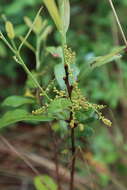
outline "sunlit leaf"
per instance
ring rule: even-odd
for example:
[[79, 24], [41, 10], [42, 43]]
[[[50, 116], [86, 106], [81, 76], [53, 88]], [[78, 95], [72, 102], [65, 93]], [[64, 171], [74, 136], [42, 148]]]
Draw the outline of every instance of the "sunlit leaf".
[[24, 20], [26, 24], [29, 28], [33, 28], [32, 29], [35, 33], [39, 33], [41, 30], [43, 26], [43, 24], [42, 19], [40, 15], [38, 15], [34, 24], [34, 25], [33, 27], [33, 23], [29, 17], [25, 16], [24, 19]]
[[54, 57], [57, 57], [62, 58], [63, 53], [62, 52], [62, 48], [60, 46], [58, 47], [51, 46], [46, 48], [47, 52], [52, 53], [50, 54]]
[[90, 62], [91, 67], [96, 68], [94, 67], [99, 67], [103, 65], [116, 60], [121, 58], [121, 54], [120, 54], [125, 48], [125, 46], [116, 48], [110, 53], [104, 56], [101, 56], [93, 58]]
[[53, 20], [56, 25], [57, 28], [60, 32], [61, 28], [61, 20], [58, 8], [57, 7], [55, 0], [43, 0], [43, 1], [51, 16]]
[[[65, 72], [64, 65], [63, 64], [59, 64], [57, 65], [56, 65], [54, 69], [55, 77], [58, 83], [61, 88], [61, 89], [65, 89], [66, 88], [65, 81], [63, 79], [65, 76]], [[70, 84], [73, 84], [77, 78], [79, 74], [79, 72], [80, 72], [78, 67], [74, 64], [71, 64], [70, 67], [73, 71], [72, 72], [72, 77], [69, 77]]]
[[34, 184], [36, 188], [36, 190], [57, 190], [57, 186], [53, 179], [50, 177], [46, 175], [41, 175], [43, 176], [38, 176], [34, 178]]
[[70, 21], [70, 5], [69, 0], [62, 0], [61, 10], [62, 14], [61, 13], [62, 19], [63, 29], [65, 33], [66, 33], [69, 27]]
[[25, 104], [31, 104], [35, 103], [35, 100], [34, 99], [21, 96], [10, 96], [8, 97], [3, 101], [2, 106], [3, 106], [18, 107]]
[[52, 31], [52, 25], [51, 27], [50, 25], [46, 27], [41, 34], [40, 38], [41, 40], [45, 40], [47, 37]]
[[21, 109], [14, 109], [16, 110], [12, 110], [5, 113], [0, 119], [0, 128], [2, 128], [9, 125], [13, 124], [20, 121], [39, 121], [37, 122], [41, 121], [40, 122], [42, 121], [47, 122], [45, 121], [50, 121], [53, 119], [49, 117], [44, 115], [33, 115], [29, 113], [25, 110]]
[[61, 89], [65, 89], [66, 88], [65, 81], [62, 79], [65, 77], [65, 73], [64, 66], [63, 64], [59, 64], [57, 65], [56, 65], [54, 69], [55, 77], [58, 83], [61, 88]]

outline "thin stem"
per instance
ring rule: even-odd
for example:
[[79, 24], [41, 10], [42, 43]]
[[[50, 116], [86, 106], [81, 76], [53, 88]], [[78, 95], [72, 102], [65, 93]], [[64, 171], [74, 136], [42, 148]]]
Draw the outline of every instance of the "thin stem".
[[[50, 99], [47, 94], [43, 89], [35, 78], [27, 67], [22, 59], [18, 50], [13, 48], [10, 44], [6, 39], [0, 30], [0, 36], [1, 38], [4, 42], [15, 55], [14, 57], [16, 62], [20, 64], [21, 66], [22, 64], [22, 66], [26, 72], [31, 78], [35, 84], [40, 90], [44, 95], [44, 97], [45, 95], [50, 102]], [[16, 49], [15, 43], [14, 46]]]
[[6, 39], [0, 30], [0, 37], [8, 47], [15, 55], [16, 52], [15, 50]]
[[23, 45], [31, 33], [35, 24], [37, 19], [41, 12], [43, 7], [41, 7], [38, 12], [35, 18], [33, 23], [25, 37], [21, 43], [18, 49], [18, 51], [19, 53]]
[[15, 50], [16, 52], [17, 48], [14, 40], [13, 38], [11, 41], [12, 46]]
[[39, 58], [40, 54], [41, 41], [38, 35], [37, 36], [36, 49], [36, 69], [37, 71], [40, 67], [40, 56]]
[[[27, 47], [34, 53], [36, 52], [35, 48], [27, 41], [26, 42], [25, 40], [24, 45]], [[19, 36], [20, 41], [22, 42], [24, 38], [21, 36]]]
[[112, 0], [108, 0], [112, 9], [114, 15], [116, 20], [121, 33], [125, 44], [127, 47], [127, 40], [124, 33], [122, 26], [119, 19], [114, 6]]
[[50, 99], [47, 94], [43, 89], [35, 78], [25, 64], [21, 57], [19, 53], [17, 51], [16, 55], [18, 59], [17, 62], [22, 65], [22, 66], [26, 72], [31, 78], [35, 84], [40, 90], [44, 96], [46, 96], [49, 101], [50, 101]]
[[58, 189], [56, 190], [62, 190], [61, 185], [60, 175], [59, 170], [59, 157], [58, 144], [58, 140], [55, 135], [54, 131], [52, 130], [51, 126], [49, 126], [50, 134], [51, 132], [52, 140], [54, 142], [52, 142], [54, 146], [53, 153], [54, 151], [54, 155], [55, 167], [56, 176], [58, 187]]
[[[71, 131], [71, 145], [72, 159], [71, 164], [70, 179], [70, 190], [73, 190], [74, 188], [74, 181], [75, 167], [75, 163], [76, 159], [75, 154], [76, 150], [75, 145], [75, 128], [72, 128], [71, 126], [71, 122], [73, 119], [73, 113], [74, 112], [70, 111], [69, 123], [68, 127]], [[69, 70], [68, 65], [67, 65], [64, 63], [65, 73], [66, 75], [64, 79], [67, 89], [68, 93], [68, 95], [71, 101], [72, 92], [73, 88], [73, 87], [74, 86], [70, 85], [69, 80]], [[64, 61], [65, 61], [65, 56], [62, 57], [64, 57]], [[63, 51], [64, 53], [64, 48]]]
[[[70, 190], [74, 190], [74, 181], [75, 167], [75, 163], [76, 159], [75, 154], [76, 150], [75, 145], [75, 129], [71, 127], [71, 122], [73, 119], [73, 114], [71, 110], [70, 113], [68, 128], [71, 130], [71, 147], [72, 159], [71, 164], [70, 179]], [[66, 63], [65, 57], [64, 48], [66, 44], [66, 33], [65, 35], [64, 30], [61, 34], [62, 43], [63, 57], [63, 61], [62, 59], [64, 66], [65, 71], [65, 75], [64, 79], [68, 93], [68, 95], [71, 101], [71, 99], [72, 93], [73, 87], [74, 86], [70, 85], [69, 78], [69, 68], [67, 64]]]
[[72, 128], [71, 129], [71, 141], [72, 151], [71, 149], [72, 153], [72, 160], [71, 167], [70, 180], [71, 178], [70, 183], [70, 190], [73, 190], [74, 188], [74, 181], [75, 167], [76, 156], [75, 155], [76, 151], [75, 144], [75, 131], [74, 130], [76, 129]]
[[0, 135], [1, 142], [2, 140], [6, 146], [14, 153], [18, 156], [21, 158], [19, 159], [22, 159], [28, 167], [30, 167], [35, 174], [35, 175], [39, 176], [40, 175], [38, 171], [27, 159], [28, 158], [26, 158], [18, 151], [17, 150], [12, 144], [11, 146], [11, 144], [4, 136]]

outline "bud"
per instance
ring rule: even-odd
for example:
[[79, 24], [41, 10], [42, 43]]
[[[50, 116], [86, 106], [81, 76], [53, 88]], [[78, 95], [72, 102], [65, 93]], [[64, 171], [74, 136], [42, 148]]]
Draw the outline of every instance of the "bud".
[[32, 22], [29, 17], [25, 16], [24, 19], [25, 22], [28, 27], [31, 28], [32, 26]]
[[41, 30], [43, 26], [41, 15], [40, 17], [39, 14], [35, 21], [33, 26], [33, 23], [29, 17], [25, 16], [24, 19], [25, 22], [28, 27], [32, 29], [35, 33], [39, 33]]
[[34, 28], [35, 26], [35, 32], [38, 33], [41, 31], [43, 24], [41, 16], [38, 16], [35, 23]]
[[79, 126], [80, 131], [84, 131], [84, 125], [80, 123]]
[[14, 39], [15, 35], [13, 24], [9, 21], [8, 20], [5, 24], [5, 28], [8, 36], [10, 39]]
[[111, 121], [105, 118], [102, 118], [103, 123], [108, 126], [111, 127], [112, 123]]

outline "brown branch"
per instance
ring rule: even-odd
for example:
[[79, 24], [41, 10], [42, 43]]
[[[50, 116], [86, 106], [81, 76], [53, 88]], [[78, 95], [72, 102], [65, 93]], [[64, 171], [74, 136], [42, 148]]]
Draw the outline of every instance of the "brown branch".
[[73, 190], [74, 186], [74, 180], [75, 166], [76, 156], [74, 156], [73, 155], [75, 155], [76, 150], [75, 145], [75, 137], [74, 130], [76, 129], [72, 128], [71, 131], [71, 140], [72, 146], [71, 144], [72, 148], [71, 152], [72, 150], [72, 156], [73, 156], [72, 161], [71, 169], [70, 178], [71, 176], [70, 186], [70, 190]]
[[51, 134], [52, 139], [53, 143], [53, 151], [54, 155], [55, 167], [56, 171], [55, 169], [56, 175], [56, 177], [58, 186], [58, 190], [59, 190], [63, 189], [61, 187], [61, 183], [59, 171], [59, 158], [58, 145], [58, 141], [53, 130], [52, 129], [50, 125], [49, 127], [49, 131]]
[[64, 68], [65, 68], [65, 72], [66, 76], [65, 75], [64, 79], [67, 89], [69, 97], [71, 100], [72, 89], [73, 91], [73, 86], [70, 85], [69, 80], [69, 76], [68, 65], [65, 65]]
[[[76, 159], [75, 154], [76, 150], [75, 145], [75, 133], [74, 135], [75, 131], [74, 130], [76, 129], [72, 128], [70, 124], [73, 119], [73, 114], [71, 110], [69, 120], [69, 124], [68, 126], [70, 130], [71, 128], [71, 144], [72, 160], [71, 166], [70, 177], [70, 190], [73, 190], [74, 188], [74, 181], [75, 167], [75, 163]], [[65, 75], [64, 79], [67, 89], [68, 93], [68, 95], [71, 101], [71, 98], [73, 87], [74, 86], [70, 85], [69, 80], [69, 69], [67, 64], [64, 65], [66, 77]], [[75, 124], [74, 125], [75, 127]]]
[[[38, 166], [41, 166], [47, 169], [54, 174], [55, 172], [55, 167], [53, 161], [46, 158], [42, 156], [37, 155], [33, 153], [26, 152], [26, 151], [18, 147], [16, 147], [20, 153], [21, 154], [33, 163], [34, 163]], [[85, 190], [84, 186], [88, 186], [90, 182], [90, 179], [88, 178], [83, 179], [85, 178], [80, 176], [79, 177], [76, 173], [75, 178], [75, 183], [76, 181], [75, 185], [78, 189], [82, 186], [81, 190], [82, 189]], [[59, 165], [59, 173], [61, 180], [61, 181], [69, 183], [69, 170], [61, 165]], [[7, 148], [2, 142], [0, 145], [0, 152], [9, 153], [11, 154], [9, 155], [15, 156], [13, 157], [19, 156], [15, 154], [12, 150]], [[1, 171], [2, 169], [2, 165], [0, 170]], [[5, 172], [5, 168], [3, 168], [4, 170]], [[18, 174], [20, 175], [20, 171]]]
[[23, 157], [25, 156], [12, 145], [11, 144], [4, 136], [0, 135], [0, 139], [9, 149], [21, 159], [23, 160], [28, 167], [32, 169], [32, 170], [35, 174], [35, 175], [39, 176], [40, 174], [36, 168], [32, 165], [26, 157]]

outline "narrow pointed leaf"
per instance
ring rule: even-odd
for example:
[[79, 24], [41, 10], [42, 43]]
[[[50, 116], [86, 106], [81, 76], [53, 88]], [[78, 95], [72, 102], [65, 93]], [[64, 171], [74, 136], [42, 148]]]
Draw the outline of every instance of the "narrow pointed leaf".
[[56, 25], [57, 28], [60, 32], [61, 28], [61, 20], [58, 8], [57, 7], [55, 0], [43, 0], [43, 1], [51, 16], [53, 20]]
[[99, 67], [105, 64], [121, 58], [121, 54], [120, 53], [125, 49], [125, 45], [124, 47], [119, 47], [115, 49], [110, 53], [104, 56], [101, 56], [93, 58], [91, 62], [90, 63], [91, 67], [96, 68], [94, 67]]
[[31, 104], [35, 103], [35, 100], [31, 98], [24, 97], [20, 96], [11, 96], [9, 97], [8, 97], [3, 101], [2, 106], [3, 106], [18, 107], [23, 105], [26, 104]]
[[[66, 88], [65, 81], [63, 79], [65, 76], [65, 72], [64, 65], [63, 64], [59, 64], [55, 66], [54, 71], [55, 77], [61, 89], [65, 89]], [[73, 73], [72, 71], [73, 77], [69, 77], [70, 84], [73, 84], [74, 83], [78, 76], [80, 71], [78, 67], [74, 64], [70, 65], [70, 68], [73, 69]]]
[[31, 27], [33, 31], [38, 34], [41, 30], [43, 25], [42, 19], [40, 15], [39, 14], [35, 21], [34, 25], [33, 27], [33, 23], [29, 17], [25, 16], [24, 19], [24, 20], [26, 24], [30, 29]]
[[65, 89], [66, 88], [65, 81], [63, 79], [65, 76], [65, 72], [64, 65], [63, 64], [59, 64], [55, 66], [54, 71], [55, 77], [61, 89]]
[[63, 56], [63, 54], [61, 46], [58, 47], [50, 46], [46, 48], [46, 51], [50, 53], [53, 57], [60, 58], [64, 57]]
[[33, 115], [29, 113], [25, 110], [21, 109], [14, 109], [16, 110], [12, 110], [7, 112], [3, 115], [4, 116], [0, 118], [0, 128], [2, 128], [15, 123], [21, 121], [39, 121], [37, 122], [41, 121], [39, 122], [44, 121], [42, 122], [50, 121], [53, 119], [48, 116], [44, 115]]
[[70, 21], [70, 5], [69, 0], [63, 0], [61, 9], [62, 15], [62, 19], [63, 29], [65, 33], [66, 33], [69, 27]]

